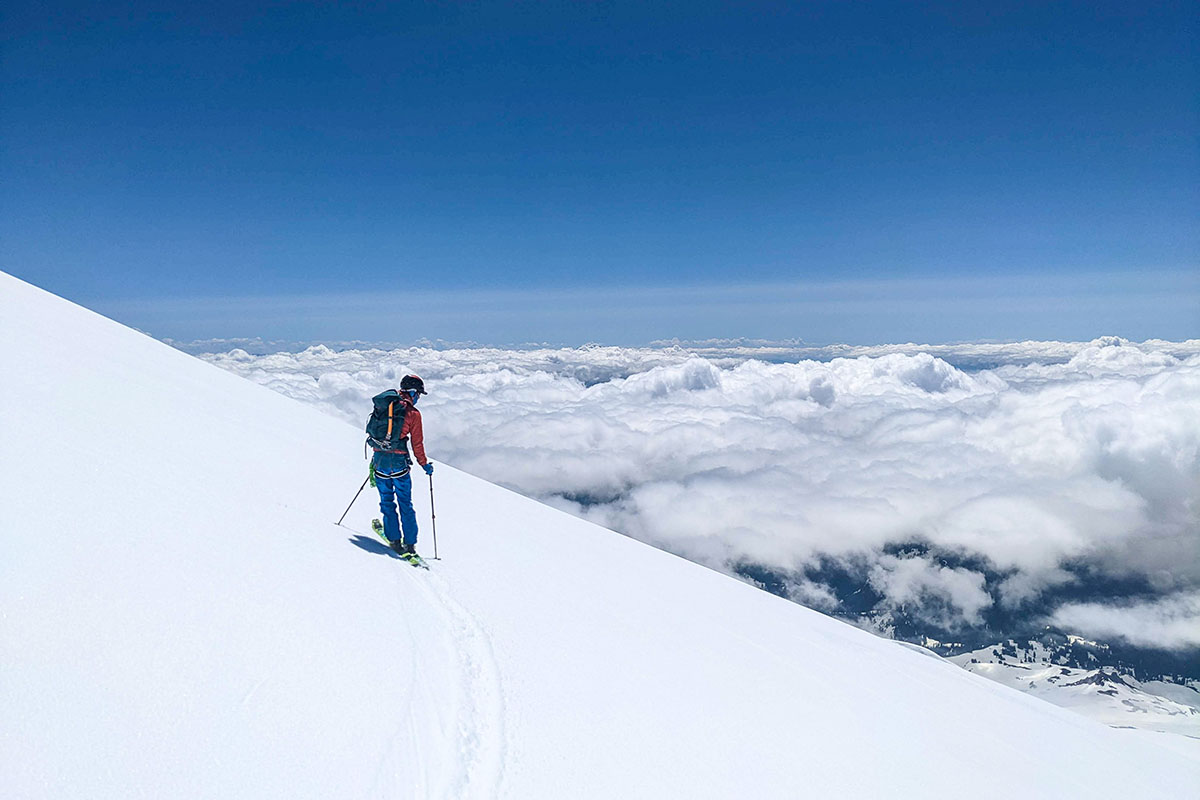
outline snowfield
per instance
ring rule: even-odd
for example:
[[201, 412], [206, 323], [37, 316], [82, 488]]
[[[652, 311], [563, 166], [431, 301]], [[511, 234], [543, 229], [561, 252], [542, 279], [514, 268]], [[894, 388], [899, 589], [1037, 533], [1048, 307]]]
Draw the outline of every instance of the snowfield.
[[[1151, 733], [1114, 730], [437, 463], [436, 477], [440, 561], [421, 572], [390, 556], [368, 533], [375, 500], [367, 489], [340, 528], [333, 524], [365, 475], [360, 430], [0, 273], [0, 667], [0, 794], [19, 798], [242, 797], [556, 798], [925, 797], [959, 786], [982, 798], [1182, 798], [1200, 786], [1200, 759]], [[422, 553], [432, 555], [427, 483], [415, 478]], [[426, 413], [428, 452], [438, 462], [438, 417]]]
[[1194, 734], [1200, 727], [1200, 692], [1188, 684], [1159, 681], [1140, 681], [1111, 667], [1084, 669], [1056, 664], [1047, 649], [1038, 643], [1031, 642], [1005, 652], [997, 647], [988, 647], [949, 657], [948, 660], [974, 673], [1086, 715], [1093, 719], [1115, 727], [1136, 727], [1153, 731], [1174, 733], [1186, 738], [1200, 749], [1200, 742]]

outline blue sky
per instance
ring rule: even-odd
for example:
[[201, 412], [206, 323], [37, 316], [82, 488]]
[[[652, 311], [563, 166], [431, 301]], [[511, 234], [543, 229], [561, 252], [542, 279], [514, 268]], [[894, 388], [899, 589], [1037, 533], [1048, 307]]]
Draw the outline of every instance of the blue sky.
[[640, 342], [675, 337], [740, 336], [859, 342], [922, 340], [1200, 336], [1200, 162], [1196, 8], [1188, 4], [671, 3], [31, 4], [16, 0], [0, 10], [0, 268], [158, 335], [179, 338], [254, 336], [308, 339]]

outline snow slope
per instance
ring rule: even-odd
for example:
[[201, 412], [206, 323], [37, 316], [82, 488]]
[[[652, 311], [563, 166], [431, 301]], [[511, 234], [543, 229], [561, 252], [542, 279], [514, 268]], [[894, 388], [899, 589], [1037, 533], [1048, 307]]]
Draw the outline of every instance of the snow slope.
[[[0, 273], [0, 676], [0, 788], [11, 797], [851, 797], [922, 797], [948, 786], [970, 786], [973, 797], [1179, 798], [1200, 786], [1200, 762], [1144, 736], [1113, 730], [441, 465], [436, 480], [441, 557], [427, 573], [393, 559], [364, 534], [374, 506], [366, 491], [340, 529], [333, 524], [364, 475], [360, 431]], [[417, 480], [418, 515], [429, 520], [424, 477]], [[426, 419], [430, 454], [437, 460], [437, 418]], [[428, 525], [420, 549], [432, 551]]]

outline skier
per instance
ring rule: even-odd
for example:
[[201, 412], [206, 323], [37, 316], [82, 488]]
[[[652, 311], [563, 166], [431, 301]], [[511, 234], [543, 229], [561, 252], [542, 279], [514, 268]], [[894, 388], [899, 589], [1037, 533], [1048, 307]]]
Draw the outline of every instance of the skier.
[[424, 448], [421, 414], [416, 408], [419, 396], [426, 393], [422, 378], [411, 374], [402, 379], [399, 392], [389, 390], [373, 398], [375, 409], [368, 424], [368, 443], [374, 451], [370, 464], [375, 486], [379, 492], [383, 522], [373, 521], [373, 526], [402, 558], [417, 563], [421, 561], [415, 550], [418, 533], [418, 526], [412, 502], [412, 488], [410, 470], [412, 461], [406, 444], [411, 441], [413, 455], [428, 476], [433, 474], [433, 464], [427, 460]]

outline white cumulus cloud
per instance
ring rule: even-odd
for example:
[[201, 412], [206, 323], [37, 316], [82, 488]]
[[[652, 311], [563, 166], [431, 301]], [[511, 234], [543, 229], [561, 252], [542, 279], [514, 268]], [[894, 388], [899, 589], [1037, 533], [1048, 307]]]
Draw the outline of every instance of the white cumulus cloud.
[[1064, 604], [1052, 616], [1052, 624], [1097, 638], [1117, 638], [1138, 646], [1168, 649], [1200, 648], [1200, 592], [1193, 591], [1174, 595], [1148, 602], [1120, 605], [1112, 605], [1097, 603], [1080, 603]]

